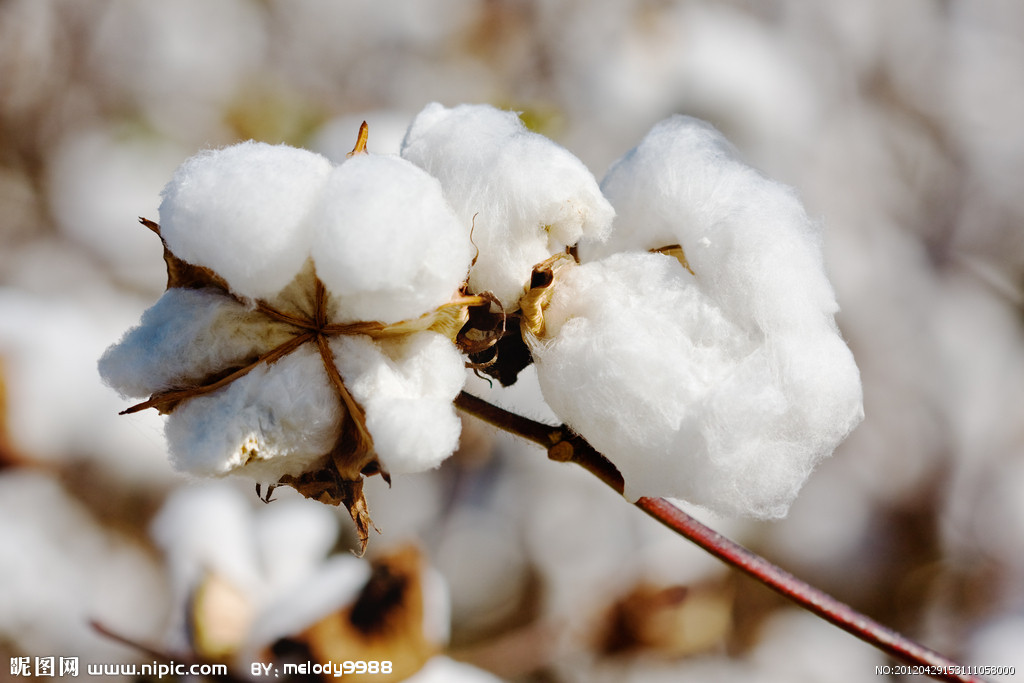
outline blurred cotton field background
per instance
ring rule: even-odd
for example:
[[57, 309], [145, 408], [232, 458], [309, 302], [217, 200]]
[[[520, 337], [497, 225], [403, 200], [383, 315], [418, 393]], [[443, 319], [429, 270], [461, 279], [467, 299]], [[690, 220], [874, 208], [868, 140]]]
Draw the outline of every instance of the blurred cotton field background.
[[[97, 378], [96, 360], [163, 291], [160, 243], [135, 217], [156, 217], [160, 191], [178, 164], [198, 150], [249, 138], [305, 146], [340, 162], [367, 119], [372, 152], [395, 152], [410, 120], [427, 102], [484, 102], [521, 111], [525, 122], [580, 156], [598, 178], [657, 121], [676, 111], [708, 119], [726, 133], [752, 165], [797, 188], [810, 213], [825, 223], [825, 253], [842, 310], [839, 321], [863, 375], [866, 420], [815, 474], [781, 523], [711, 520], [712, 525], [879, 620], [967, 664], [1024, 667], [1024, 128], [1024, 6], [1012, 1], [798, 2], [418, 0], [390, 3], [324, 0], [3, 0], [0, 5], [0, 669], [10, 657], [77, 656], [87, 662], [151, 662], [152, 657], [98, 634], [88, 620], [172, 654], [197, 648], [185, 608], [207, 576], [224, 578], [236, 624], [200, 623], [228, 630], [230, 648], [201, 652], [244, 678], [261, 649], [284, 635], [313, 647], [309, 628], [330, 612], [350, 608], [371, 569], [346, 553], [355, 540], [344, 515], [281, 490], [267, 507], [241, 482], [198, 485], [170, 471], [159, 416], [117, 416], [126, 405]], [[411, 542], [423, 556], [408, 569], [423, 595], [414, 639], [427, 666], [416, 680], [517, 681], [872, 681], [884, 655], [794, 608], [656, 525], [588, 475], [466, 420], [460, 451], [436, 472], [368, 483], [367, 497], [377, 526], [366, 558], [407, 558]], [[547, 414], [529, 372], [501, 401], [537, 418]]]

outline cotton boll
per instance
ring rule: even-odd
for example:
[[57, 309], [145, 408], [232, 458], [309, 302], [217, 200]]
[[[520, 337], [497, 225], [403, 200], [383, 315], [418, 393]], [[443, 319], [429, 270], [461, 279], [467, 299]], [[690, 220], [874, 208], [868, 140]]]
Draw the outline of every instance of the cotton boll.
[[445, 336], [432, 332], [422, 332], [384, 345], [378, 345], [365, 336], [341, 336], [330, 341], [335, 361], [348, 389], [365, 411], [367, 427], [373, 439], [374, 448], [384, 469], [391, 474], [420, 472], [437, 466], [457, 448], [461, 424], [451, 404], [465, 382], [464, 362], [455, 347]]
[[260, 659], [260, 653], [280, 638], [295, 635], [328, 614], [353, 601], [369, 577], [370, 565], [348, 554], [331, 556], [331, 551], [337, 539], [339, 525], [337, 515], [328, 507], [296, 499], [286, 499], [259, 510], [251, 540], [259, 553], [259, 562], [265, 585], [255, 598], [259, 601], [260, 609], [243, 646], [236, 655], [236, 662], [250, 662]]
[[284, 500], [273, 506], [262, 509], [255, 530], [255, 544], [260, 552], [260, 565], [268, 582], [273, 585], [275, 594], [296, 589], [312, 568], [329, 555], [337, 540], [339, 525], [337, 515], [328, 506], [311, 504], [303, 500], [294, 498]]
[[257, 550], [252, 542], [254, 524], [247, 500], [237, 489], [226, 482], [216, 482], [180, 488], [169, 497], [152, 522], [149, 533], [164, 555], [170, 584], [172, 611], [165, 638], [168, 645], [179, 650], [189, 647], [186, 622], [188, 618], [184, 607], [207, 574], [217, 575], [246, 595], [256, 593], [263, 585], [259, 575]]
[[374, 155], [357, 155], [332, 170], [313, 216], [313, 251], [318, 275], [336, 300], [339, 321], [374, 320], [389, 323], [417, 317], [450, 300], [465, 278], [472, 256], [468, 222], [461, 224], [446, 202], [438, 182], [421, 169], [400, 158]]
[[[329, 614], [354, 601], [370, 577], [370, 563], [348, 555], [335, 555], [306, 569], [300, 580], [275, 592], [275, 596], [269, 599], [252, 625], [244, 645], [240, 648], [235, 660], [241, 666], [260, 660], [264, 651], [279, 639], [296, 635]], [[289, 532], [295, 532], [293, 526]]]
[[480, 251], [468, 283], [473, 292], [491, 291], [507, 309], [514, 309], [527, 286], [533, 266], [576, 242], [585, 234], [598, 239], [606, 233], [614, 212], [600, 192], [592, 175], [573, 154], [542, 136], [528, 131], [515, 114], [480, 105], [462, 105], [449, 110], [436, 103], [427, 106], [414, 120], [403, 142], [402, 155], [439, 179], [450, 203], [464, 224], [474, 223], [473, 241]]
[[285, 475], [297, 476], [308, 470], [332, 448], [338, 436], [343, 417], [337, 397], [328, 380], [321, 357], [315, 348], [307, 343], [269, 366], [261, 365], [212, 394], [195, 397], [181, 404], [169, 417], [166, 431], [172, 462], [177, 469], [201, 476], [216, 476], [243, 470], [249, 476], [259, 480], [276, 481]]
[[150, 527], [150, 533], [157, 546], [167, 555], [172, 583], [179, 598], [183, 601], [206, 571], [215, 571], [246, 590], [255, 590], [259, 587], [257, 550], [252, 543], [254, 524], [247, 500], [235, 487], [226, 482], [212, 482], [179, 488], [166, 501]]
[[266, 350], [288, 341], [293, 335], [293, 328], [257, 315], [236, 301], [212, 290], [171, 288], [143, 315], [139, 326], [128, 331], [120, 342], [107, 350], [99, 361], [100, 374], [107, 383], [126, 397], [147, 397], [154, 393], [199, 382], [212, 374], [233, 366], [246, 364]]
[[163, 191], [160, 212], [162, 235], [175, 255], [190, 263], [210, 268], [226, 280], [236, 294], [255, 299], [272, 297], [292, 281], [309, 256], [310, 240], [307, 218], [327, 178], [332, 165], [324, 158], [307, 150], [250, 141], [222, 149], [204, 152], [189, 159], [179, 168]]
[[[622, 253], [572, 269], [556, 281], [553, 299], [545, 312], [546, 338], [531, 345], [545, 398], [558, 415], [611, 460], [625, 477], [625, 495], [632, 500], [644, 495], [678, 497], [723, 513], [775, 517], [783, 515], [815, 463], [830, 452], [860, 418], [859, 379], [846, 346], [819, 335], [769, 337], [705, 295], [695, 279], [673, 258], [658, 254]], [[824, 383], [811, 371], [816, 368], [827, 375]]]
[[90, 619], [148, 642], [164, 617], [165, 597], [159, 570], [146, 550], [119, 534], [110, 532], [52, 477], [39, 472], [12, 468], [0, 475], [0, 543], [6, 549], [0, 569], [0, 635], [6, 652], [22, 655], [49, 656], [56, 655], [85, 657], [85, 661], [132, 661], [138, 654], [103, 636], [89, 625]]

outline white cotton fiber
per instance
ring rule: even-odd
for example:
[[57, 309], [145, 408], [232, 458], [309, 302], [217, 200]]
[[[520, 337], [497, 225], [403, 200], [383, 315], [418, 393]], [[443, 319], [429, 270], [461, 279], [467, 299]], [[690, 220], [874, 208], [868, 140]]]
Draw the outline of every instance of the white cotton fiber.
[[310, 469], [315, 462], [331, 450], [340, 431], [343, 415], [338, 397], [330, 384], [321, 358], [314, 345], [305, 344], [271, 365], [261, 365], [216, 392], [185, 401], [169, 416], [166, 431], [172, 462], [177, 469], [199, 476], [215, 476], [242, 471], [254, 479], [275, 483], [284, 474], [296, 476]]
[[493, 292], [507, 309], [514, 309], [528, 284], [533, 266], [576, 242], [585, 234], [599, 240], [607, 231], [614, 213], [589, 170], [568, 151], [544, 137], [527, 130], [516, 114], [483, 105], [462, 105], [448, 110], [435, 102], [424, 109], [413, 122], [403, 142], [402, 155], [439, 179], [449, 201], [464, 224], [474, 223], [473, 242], [480, 251], [468, 282], [473, 292]]
[[468, 221], [463, 226], [447, 203], [437, 180], [402, 158], [376, 155], [356, 155], [332, 171], [313, 215], [313, 252], [318, 274], [337, 302], [337, 322], [363, 320], [389, 323], [417, 317], [450, 300], [466, 277], [472, 255]]
[[222, 149], [209, 151], [194, 156], [180, 166], [163, 192], [159, 211], [163, 237], [174, 254], [185, 261], [210, 268], [224, 278], [235, 293], [248, 298], [269, 298], [286, 286], [299, 271], [309, 255], [310, 239], [307, 217], [327, 178], [331, 165], [326, 158], [306, 150], [251, 141]]
[[254, 521], [248, 499], [234, 487], [222, 482], [191, 485], [174, 490], [152, 522], [150, 533], [155, 543], [165, 554], [175, 604], [184, 604], [207, 572], [213, 572], [241, 589], [254, 592], [260, 588], [258, 549], [253, 542]]
[[[618, 212], [613, 232], [605, 243], [584, 242], [578, 251], [585, 264], [558, 283], [546, 319], [549, 339], [533, 349], [544, 394], [556, 412], [617, 464], [625, 476], [627, 496], [662, 495], [684, 498], [722, 512], [780, 517], [815, 464], [830, 453], [863, 416], [859, 371], [833, 320], [838, 305], [824, 271], [819, 233], [790, 189], [767, 179], [735, 158], [734, 149], [713, 127], [694, 119], [677, 116], [657, 124], [640, 145], [612, 166], [601, 186]], [[651, 254], [604, 256], [628, 249], [644, 250], [680, 244], [693, 275], [673, 258]]]
[[681, 245], [703, 291], [741, 321], [747, 321], [769, 332], [778, 325], [829, 324], [838, 307], [824, 270], [819, 227], [810, 221], [792, 189], [765, 177], [737, 159], [733, 146], [715, 129], [704, 121], [675, 115], [657, 124], [639, 144], [611, 167], [600, 187], [616, 209], [616, 222], [606, 242], [582, 241], [578, 251], [583, 262], [628, 249], [648, 250], [675, 244]]
[[294, 329], [256, 314], [235, 300], [214, 291], [173, 288], [166, 291], [158, 301], [144, 313], [139, 325], [129, 330], [119, 343], [108, 348], [99, 361], [99, 372], [104, 381], [126, 397], [147, 397], [156, 392], [198, 384], [208, 376], [230, 367], [244, 365], [262, 353], [291, 339]]
[[770, 334], [707, 295], [699, 281], [670, 256], [635, 252], [619, 254], [571, 269], [556, 281], [554, 296], [545, 313], [546, 339], [531, 344], [544, 397], [556, 413], [616, 465], [625, 478], [625, 495], [632, 500], [642, 496], [679, 497], [722, 513], [782, 517], [816, 462], [829, 454], [861, 417], [859, 376], [850, 353], [832, 329], [800, 329]]
[[338, 369], [356, 401], [364, 408], [368, 428], [374, 443], [374, 448], [384, 469], [392, 474], [419, 472], [435, 467], [456, 449], [462, 425], [451, 403], [465, 384], [464, 361], [454, 345], [443, 335], [427, 331], [382, 344], [376, 344], [366, 336], [341, 336], [330, 341]]

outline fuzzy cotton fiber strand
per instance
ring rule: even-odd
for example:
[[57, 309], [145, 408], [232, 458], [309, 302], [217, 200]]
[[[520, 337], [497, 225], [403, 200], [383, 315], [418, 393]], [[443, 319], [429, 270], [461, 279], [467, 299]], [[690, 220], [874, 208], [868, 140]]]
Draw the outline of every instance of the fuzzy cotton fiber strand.
[[426, 170], [440, 181], [449, 202], [464, 223], [473, 225], [473, 241], [480, 251], [468, 278], [471, 292], [491, 292], [507, 310], [513, 310], [526, 289], [533, 267], [586, 235], [598, 240], [607, 233], [614, 213], [589, 170], [570, 152], [548, 139], [527, 129], [514, 112], [501, 111], [487, 105], [461, 105], [450, 110], [435, 102], [420, 112], [412, 123], [403, 142], [401, 155]]
[[[561, 418], [605, 455], [623, 472], [626, 497], [665, 496], [682, 498], [718, 512], [770, 518], [783, 516], [813, 467], [833, 450], [863, 416], [859, 371], [832, 318], [838, 307], [823, 268], [818, 233], [789, 189], [767, 179], [735, 159], [730, 145], [708, 124], [676, 116], [656, 126], [643, 142], [613, 166], [602, 186], [618, 212], [615, 227], [608, 243], [580, 245], [584, 265], [569, 269], [555, 281], [553, 297], [545, 312], [546, 337], [531, 344], [544, 397]], [[644, 250], [681, 244], [694, 275], [673, 257]]]

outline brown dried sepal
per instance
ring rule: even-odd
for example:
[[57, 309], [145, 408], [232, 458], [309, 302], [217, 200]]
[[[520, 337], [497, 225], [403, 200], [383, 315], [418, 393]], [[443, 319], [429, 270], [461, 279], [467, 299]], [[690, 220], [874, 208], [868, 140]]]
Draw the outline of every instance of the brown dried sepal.
[[682, 266], [692, 275], [697, 276], [688, 262], [685, 252], [682, 246], [678, 244], [673, 244], [650, 250], [653, 253], [659, 253], [672, 256], [677, 259]]
[[366, 121], [363, 121], [360, 126], [357, 136], [357, 140], [353, 149], [345, 156], [349, 158], [359, 154], [368, 154], [367, 146], [368, 134], [368, 125]]
[[371, 528], [380, 533], [370, 517], [368, 506], [363, 491], [363, 477], [353, 480], [346, 480], [339, 478], [332, 465], [319, 470], [305, 473], [298, 477], [287, 475], [279, 480], [278, 485], [290, 486], [306, 497], [328, 505], [337, 506], [344, 505], [353, 521], [358, 539], [359, 549], [353, 553], [359, 557], [363, 555], [368, 544], [369, 532]]
[[163, 256], [167, 271], [167, 282], [166, 289], [177, 288], [196, 289], [211, 288], [219, 290], [228, 295], [230, 291], [226, 281], [210, 269], [189, 263], [175, 256], [168, 246], [161, 233], [160, 225], [155, 222], [139, 216], [140, 223], [155, 233], [161, 240], [164, 252]]
[[507, 316], [498, 299], [489, 293], [485, 293], [480, 296], [484, 302], [466, 308], [466, 320], [456, 336], [455, 340], [456, 344], [463, 353], [470, 355], [478, 354], [495, 346], [505, 333]]
[[549, 304], [554, 293], [554, 286], [560, 274], [567, 268], [576, 264], [575, 260], [569, 253], [559, 253], [534, 266], [529, 289], [519, 302], [521, 313], [521, 326], [524, 333], [529, 333], [536, 337], [541, 338], [545, 335], [544, 312], [545, 307]]
[[644, 583], [639, 584], [612, 605], [608, 612], [598, 644], [599, 650], [611, 655], [634, 654], [653, 655], [669, 659], [687, 656], [707, 651], [723, 644], [731, 630], [732, 592], [717, 581], [696, 585], [659, 587]]

